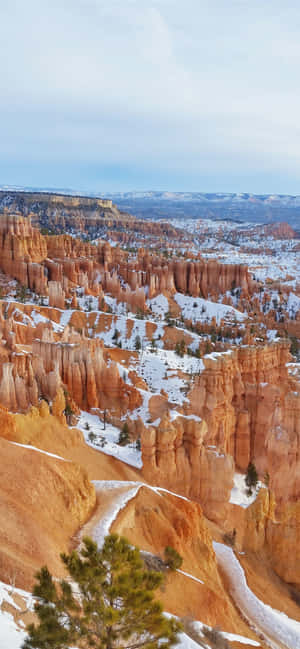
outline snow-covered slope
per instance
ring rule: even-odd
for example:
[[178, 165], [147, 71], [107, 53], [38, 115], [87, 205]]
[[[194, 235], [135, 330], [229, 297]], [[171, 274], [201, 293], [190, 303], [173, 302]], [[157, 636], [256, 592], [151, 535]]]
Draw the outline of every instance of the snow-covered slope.
[[[273, 648], [277, 649], [282, 646], [292, 649], [300, 649], [300, 623], [290, 618], [283, 613], [270, 607], [257, 598], [255, 594], [251, 591], [247, 583], [244, 571], [231, 548], [219, 543], [214, 542], [214, 548], [220, 565], [229, 579], [231, 592], [238, 607], [248, 620], [266, 635]], [[276, 639], [281, 644], [277, 644]]]

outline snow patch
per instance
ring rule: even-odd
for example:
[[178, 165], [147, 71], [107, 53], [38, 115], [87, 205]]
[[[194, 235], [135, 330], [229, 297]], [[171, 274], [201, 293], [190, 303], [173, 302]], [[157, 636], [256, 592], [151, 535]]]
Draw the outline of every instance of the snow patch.
[[247, 493], [247, 487], [245, 483], [245, 474], [235, 473], [234, 476], [234, 486], [231, 492], [230, 503], [240, 506], [244, 508], [248, 508], [256, 499], [258, 492], [263, 486], [261, 482], [258, 482], [256, 489], [253, 489], [252, 495], [248, 496]]
[[250, 621], [257, 625], [257, 627], [267, 634], [270, 639], [277, 640], [290, 649], [300, 649], [300, 623], [290, 618], [283, 613], [270, 607], [257, 598], [247, 585], [245, 574], [243, 569], [231, 548], [217, 542], [213, 542], [213, 546], [217, 556], [218, 561], [230, 580], [232, 594], [237, 605], [240, 609]]
[[173, 298], [181, 308], [184, 319], [190, 320], [194, 323], [199, 322], [210, 322], [213, 317], [216, 319], [217, 324], [220, 324], [221, 320], [226, 320], [242, 322], [245, 318], [247, 316], [233, 307], [219, 303], [212, 302], [201, 298], [195, 298], [178, 293], [176, 293]]
[[125, 463], [131, 466], [138, 468], [142, 468], [142, 460], [141, 451], [137, 450], [135, 443], [131, 443], [125, 446], [118, 445], [120, 429], [107, 422], [104, 429], [104, 425], [98, 416], [84, 411], [82, 411], [79, 420], [75, 427], [82, 431], [86, 443], [90, 446], [105, 454], [112, 456]]

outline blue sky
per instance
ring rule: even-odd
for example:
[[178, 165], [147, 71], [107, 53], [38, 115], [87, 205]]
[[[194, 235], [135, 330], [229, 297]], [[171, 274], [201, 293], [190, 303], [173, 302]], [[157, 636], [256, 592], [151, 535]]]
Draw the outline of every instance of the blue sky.
[[138, 189], [156, 189], [202, 191], [243, 191], [279, 193], [300, 193], [300, 3], [280, 0], [184, 0], [50, 0], [0, 0], [0, 183], [80, 189], [99, 192]]

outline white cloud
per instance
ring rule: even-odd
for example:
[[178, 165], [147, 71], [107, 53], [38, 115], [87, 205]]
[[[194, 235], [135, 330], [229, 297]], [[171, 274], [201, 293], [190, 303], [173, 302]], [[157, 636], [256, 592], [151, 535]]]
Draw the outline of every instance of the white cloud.
[[288, 173], [298, 174], [300, 158], [299, 129], [300, 93], [297, 80], [300, 60], [300, 7], [297, 3], [274, 0], [267, 2], [236, 0], [187, 0], [183, 3], [176, 0], [72, 0], [58, 1], [16, 0], [10, 3], [0, 0], [0, 134], [4, 154], [12, 158], [18, 153], [24, 160], [27, 146], [29, 156], [72, 158], [75, 152], [83, 161], [105, 160], [140, 164], [141, 159], [172, 166], [184, 165], [186, 171], [220, 163], [227, 157], [233, 167], [262, 165], [280, 171], [284, 161]]

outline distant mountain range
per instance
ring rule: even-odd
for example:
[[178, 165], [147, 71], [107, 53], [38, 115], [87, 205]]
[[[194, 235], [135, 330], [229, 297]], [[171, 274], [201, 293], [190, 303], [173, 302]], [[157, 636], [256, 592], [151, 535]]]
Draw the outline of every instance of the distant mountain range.
[[214, 220], [228, 220], [256, 223], [287, 222], [296, 230], [300, 230], [300, 196], [265, 194], [258, 195], [247, 193], [213, 193], [191, 192], [124, 192], [108, 194], [121, 210], [127, 211], [139, 217], [152, 219], [165, 218], [210, 218]]
[[215, 193], [193, 192], [179, 192], [157, 191], [139, 191], [135, 192], [122, 192], [108, 193], [107, 195], [117, 200], [137, 200], [162, 201], [185, 202], [197, 202], [206, 204], [213, 203], [234, 203], [243, 204], [247, 203], [256, 204], [261, 204], [270, 206], [279, 205], [300, 206], [300, 195], [268, 194], [234, 193]]
[[0, 190], [7, 192], [15, 191], [50, 193], [111, 198], [121, 210], [129, 212], [138, 217], [151, 219], [190, 218], [201, 218], [222, 219], [254, 223], [287, 222], [296, 230], [300, 231], [300, 195], [268, 194], [234, 193], [178, 192], [158, 191], [108, 192], [80, 192], [68, 189], [54, 190], [50, 188], [42, 188], [11, 186], [1, 185]]

